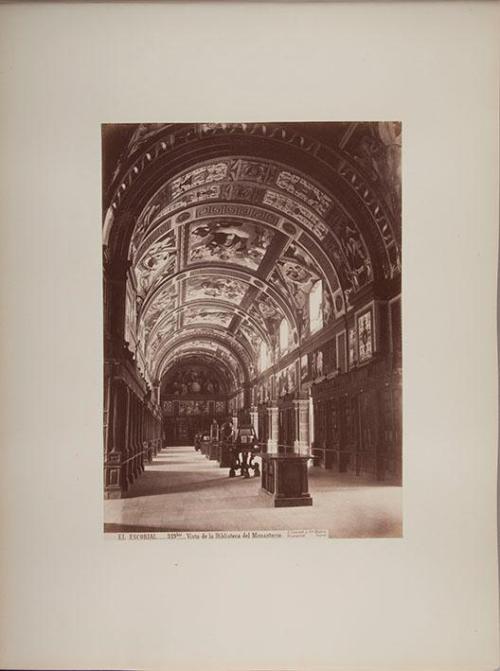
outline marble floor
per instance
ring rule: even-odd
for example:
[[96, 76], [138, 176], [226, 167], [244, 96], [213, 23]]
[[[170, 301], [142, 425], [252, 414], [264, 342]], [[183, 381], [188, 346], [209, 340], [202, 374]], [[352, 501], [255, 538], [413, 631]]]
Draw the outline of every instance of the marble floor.
[[228, 478], [229, 469], [219, 467], [218, 461], [210, 461], [191, 446], [181, 447], [169, 447], [162, 450], [128, 491], [125, 498], [104, 501], [104, 528], [106, 532], [290, 530], [327, 530], [330, 537], [344, 538], [371, 537], [400, 537], [402, 533], [402, 489], [349, 474], [340, 474], [314, 467], [309, 469], [309, 489], [313, 499], [312, 507], [274, 508], [271, 504], [271, 498], [260, 490], [260, 478]]

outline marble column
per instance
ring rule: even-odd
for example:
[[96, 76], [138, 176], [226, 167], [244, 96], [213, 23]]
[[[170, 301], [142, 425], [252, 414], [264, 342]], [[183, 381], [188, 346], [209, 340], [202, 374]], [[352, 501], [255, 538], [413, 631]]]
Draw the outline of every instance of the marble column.
[[268, 436], [267, 449], [268, 453], [277, 453], [278, 451], [279, 426], [278, 421], [278, 406], [267, 407], [268, 418], [269, 438]]
[[310, 452], [309, 435], [309, 399], [296, 399], [294, 402], [296, 418], [296, 439], [294, 443], [294, 451], [300, 454], [307, 454]]
[[251, 421], [256, 437], [257, 435], [257, 440], [259, 440], [259, 422], [258, 411], [256, 407], [254, 406], [251, 411], [250, 414]]

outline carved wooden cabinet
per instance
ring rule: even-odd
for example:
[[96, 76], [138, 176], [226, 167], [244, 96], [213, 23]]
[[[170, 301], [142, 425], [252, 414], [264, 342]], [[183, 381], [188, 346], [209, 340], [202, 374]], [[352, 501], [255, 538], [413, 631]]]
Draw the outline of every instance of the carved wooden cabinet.
[[262, 454], [262, 469], [261, 482], [263, 491], [272, 496], [273, 506], [278, 507], [305, 506], [312, 505], [313, 501], [308, 489], [308, 461], [312, 457], [295, 454]]
[[313, 386], [312, 392], [313, 398], [315, 440], [313, 446], [314, 463], [341, 473], [366, 474], [381, 480], [390, 480], [398, 484], [401, 479], [401, 457], [402, 445], [401, 422], [401, 369], [392, 367], [391, 362], [383, 361], [374, 361], [369, 364]]

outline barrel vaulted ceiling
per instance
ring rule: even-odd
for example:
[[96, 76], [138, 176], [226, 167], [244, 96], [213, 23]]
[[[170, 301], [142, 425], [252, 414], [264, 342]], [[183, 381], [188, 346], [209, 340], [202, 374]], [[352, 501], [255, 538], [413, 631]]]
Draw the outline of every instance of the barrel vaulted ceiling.
[[373, 281], [391, 281], [400, 274], [399, 181], [400, 126], [394, 123], [334, 123], [328, 124], [150, 124], [103, 127], [103, 139], [116, 154], [115, 161], [104, 166], [105, 192], [104, 242], [107, 258], [127, 261], [127, 278], [125, 336], [143, 374], [153, 384], [185, 358], [197, 356], [218, 367], [234, 389], [252, 379], [258, 372], [259, 354], [264, 347], [270, 364], [276, 359], [279, 325], [284, 319], [288, 324], [290, 351], [310, 335], [308, 295], [319, 278], [323, 282], [322, 308], [324, 326], [346, 314], [358, 293]]

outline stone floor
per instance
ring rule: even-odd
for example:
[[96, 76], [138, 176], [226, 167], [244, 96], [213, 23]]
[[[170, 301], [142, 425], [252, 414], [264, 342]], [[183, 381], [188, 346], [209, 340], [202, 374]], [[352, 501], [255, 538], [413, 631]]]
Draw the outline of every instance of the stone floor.
[[312, 507], [274, 508], [271, 504], [271, 498], [260, 490], [260, 478], [228, 478], [228, 469], [220, 468], [217, 462], [209, 460], [191, 447], [170, 447], [162, 450], [130, 489], [125, 498], [105, 501], [104, 519], [106, 532], [183, 531], [307, 530], [312, 529], [327, 530], [331, 537], [345, 538], [368, 537], [400, 537], [402, 533], [402, 487], [375, 482], [348, 474], [339, 474], [312, 467], [309, 472], [309, 489], [314, 501]]

